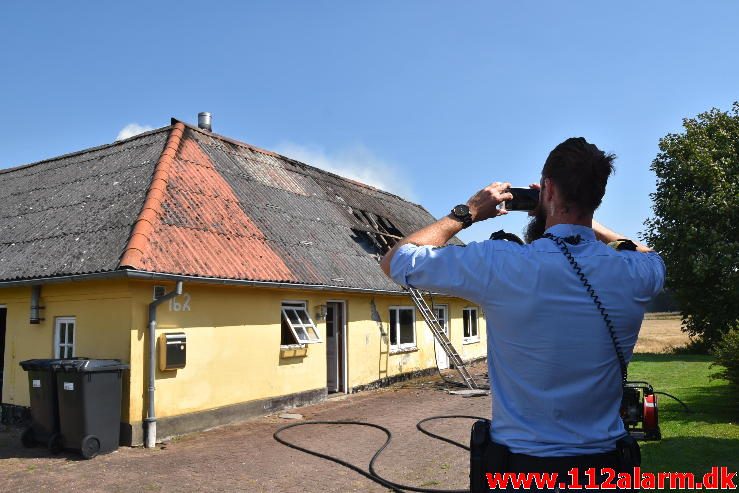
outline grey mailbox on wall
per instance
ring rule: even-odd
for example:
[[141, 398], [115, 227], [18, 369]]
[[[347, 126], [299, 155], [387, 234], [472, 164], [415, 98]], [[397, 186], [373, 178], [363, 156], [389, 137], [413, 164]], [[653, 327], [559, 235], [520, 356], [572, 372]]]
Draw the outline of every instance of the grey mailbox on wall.
[[178, 332], [176, 333], [166, 333], [159, 336], [159, 367], [161, 371], [182, 369], [186, 364], [186, 346], [187, 344], [185, 332]]

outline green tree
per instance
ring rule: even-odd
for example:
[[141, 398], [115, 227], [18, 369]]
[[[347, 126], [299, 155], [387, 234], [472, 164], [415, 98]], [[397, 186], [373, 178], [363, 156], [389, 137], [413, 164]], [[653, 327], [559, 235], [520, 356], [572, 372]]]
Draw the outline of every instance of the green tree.
[[657, 175], [657, 190], [652, 196], [654, 217], [645, 221], [646, 231], [640, 236], [662, 254], [667, 267], [667, 284], [675, 294], [683, 316], [683, 329], [711, 347], [732, 327], [739, 327], [739, 102], [735, 102], [729, 112], [714, 109], [683, 121], [684, 132], [665, 136], [659, 143], [660, 151], [650, 168]]

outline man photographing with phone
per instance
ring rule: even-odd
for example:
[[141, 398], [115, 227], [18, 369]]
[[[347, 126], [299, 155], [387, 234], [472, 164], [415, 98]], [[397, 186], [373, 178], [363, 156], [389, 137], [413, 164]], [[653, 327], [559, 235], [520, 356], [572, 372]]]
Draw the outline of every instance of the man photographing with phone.
[[[571, 138], [555, 147], [543, 166], [540, 183], [531, 185], [540, 195], [525, 235], [527, 244], [492, 240], [471, 243], [466, 246], [445, 246], [446, 242], [470, 224], [508, 214], [504, 204], [514, 200], [510, 183], [496, 182], [479, 191], [465, 203], [454, 207], [449, 215], [399, 241], [383, 258], [382, 267], [385, 273], [401, 285], [457, 296], [483, 306], [487, 323], [488, 362], [493, 412], [486, 452], [485, 472], [556, 472], [567, 483], [567, 471], [576, 466], [582, 474], [586, 468], [627, 468], [623, 454], [634, 456], [633, 443], [627, 443], [628, 434], [619, 415], [625, 367], [631, 357], [647, 303], [662, 290], [666, 271], [660, 256], [645, 245], [629, 241], [593, 220], [593, 214], [602, 201], [615, 156], [606, 154], [582, 138]], [[583, 274], [611, 321], [607, 324], [579, 274]]]

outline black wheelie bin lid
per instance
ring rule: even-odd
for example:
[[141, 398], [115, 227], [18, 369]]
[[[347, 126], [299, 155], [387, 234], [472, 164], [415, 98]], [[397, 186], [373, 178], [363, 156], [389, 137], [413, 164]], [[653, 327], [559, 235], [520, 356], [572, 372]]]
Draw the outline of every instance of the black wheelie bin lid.
[[44, 370], [49, 370], [52, 368], [52, 364], [60, 360], [54, 359], [30, 359], [19, 362], [19, 364], [23, 370], [27, 371]]
[[85, 359], [83, 360], [58, 360], [51, 366], [58, 371], [84, 373], [117, 371], [129, 369], [130, 365], [123, 363], [119, 360], [111, 359]]
[[71, 361], [86, 360], [89, 358], [81, 357], [73, 357], [75, 358], [63, 359], [32, 359], [26, 360], [19, 362], [19, 365], [26, 371], [48, 370], [52, 369], [56, 369], [56, 365], [66, 361]]

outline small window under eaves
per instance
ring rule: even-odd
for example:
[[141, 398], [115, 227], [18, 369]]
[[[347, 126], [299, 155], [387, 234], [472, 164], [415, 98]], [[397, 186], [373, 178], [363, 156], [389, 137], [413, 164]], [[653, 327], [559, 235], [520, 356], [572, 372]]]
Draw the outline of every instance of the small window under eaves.
[[153, 300], [155, 301], [158, 299], [162, 298], [166, 294], [166, 290], [165, 286], [157, 285], [153, 287]]
[[282, 304], [281, 313], [282, 334], [281, 345], [300, 344], [308, 344], [322, 342], [318, 330], [310, 317], [304, 303], [291, 303], [287, 302]]

